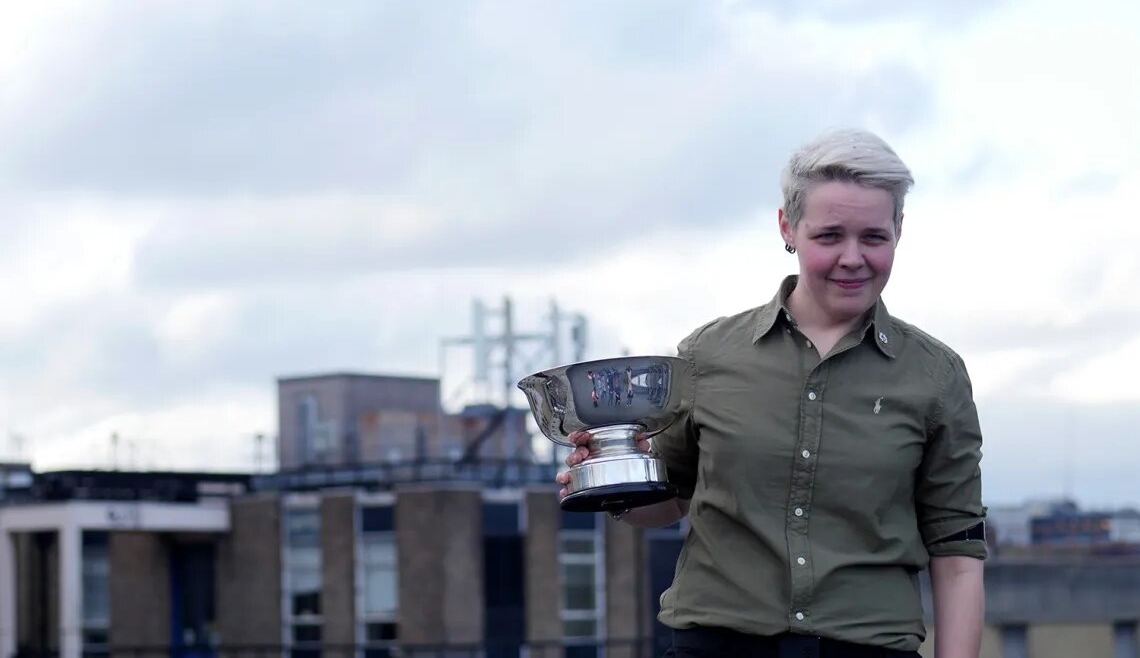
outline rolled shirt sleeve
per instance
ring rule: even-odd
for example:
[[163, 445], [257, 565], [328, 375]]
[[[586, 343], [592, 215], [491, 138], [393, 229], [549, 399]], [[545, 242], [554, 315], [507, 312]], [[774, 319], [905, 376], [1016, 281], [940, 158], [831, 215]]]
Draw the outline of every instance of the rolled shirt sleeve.
[[921, 535], [930, 556], [966, 556], [984, 559], [989, 555], [986, 540], [979, 538], [955, 538], [966, 531], [985, 522], [986, 509], [982, 502], [982, 485], [980, 464], [982, 453], [982, 432], [972, 392], [972, 385], [964, 363], [958, 355], [949, 352], [946, 357], [940, 375], [940, 394], [928, 424], [928, 437], [916, 487], [916, 506]]
[[665, 462], [669, 482], [677, 487], [679, 499], [689, 500], [693, 497], [697, 482], [699, 451], [697, 430], [693, 419], [697, 384], [697, 372], [694, 354], [695, 342], [705, 327], [701, 327], [678, 344], [678, 356], [686, 361], [688, 366], [681, 375], [689, 379], [683, 404], [684, 411], [674, 424], [651, 439], [651, 448], [654, 454]]

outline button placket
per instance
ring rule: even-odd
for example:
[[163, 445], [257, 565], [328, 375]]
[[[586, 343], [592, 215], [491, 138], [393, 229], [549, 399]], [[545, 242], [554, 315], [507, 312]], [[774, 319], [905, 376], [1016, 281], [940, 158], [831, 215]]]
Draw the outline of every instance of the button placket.
[[822, 401], [829, 364], [822, 361], [809, 370], [801, 395], [799, 427], [801, 432], [797, 440], [793, 472], [791, 494], [788, 501], [788, 513], [786, 526], [792, 587], [789, 614], [794, 616], [796, 626], [808, 629], [810, 621], [804, 622], [812, 599], [812, 567], [808, 557], [811, 553], [808, 538], [808, 528], [810, 520], [810, 508], [815, 479], [818, 449], [822, 424]]

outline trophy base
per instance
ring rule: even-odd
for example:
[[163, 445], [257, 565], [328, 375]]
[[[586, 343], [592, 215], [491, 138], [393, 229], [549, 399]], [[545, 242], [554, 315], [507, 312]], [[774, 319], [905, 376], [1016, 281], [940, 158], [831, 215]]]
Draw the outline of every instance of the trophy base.
[[660, 459], [641, 453], [592, 458], [571, 468], [569, 493], [560, 503], [562, 510], [574, 512], [608, 512], [645, 506], [668, 500], [676, 496], [676, 487], [668, 482], [664, 464]]
[[601, 512], [614, 512], [646, 506], [672, 499], [676, 496], [675, 486], [666, 482], [640, 482], [598, 486], [567, 495], [560, 503], [561, 510], [572, 512], [596, 513]]

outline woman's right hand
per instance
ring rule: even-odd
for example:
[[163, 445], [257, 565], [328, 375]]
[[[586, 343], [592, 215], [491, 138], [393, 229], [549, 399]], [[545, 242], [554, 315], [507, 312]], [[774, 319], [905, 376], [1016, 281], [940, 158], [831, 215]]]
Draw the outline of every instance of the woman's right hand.
[[[590, 452], [589, 443], [592, 438], [591, 433], [584, 431], [575, 431], [567, 438], [575, 447], [566, 457], [565, 462], [568, 467], [572, 467], [580, 463], [589, 457]], [[571, 479], [569, 470], [565, 470], [557, 474], [556, 481], [563, 486], [559, 493], [559, 499], [565, 498], [569, 493], [568, 488]]]
[[[569, 435], [568, 439], [576, 447], [566, 457], [565, 462], [568, 467], [572, 467], [583, 462], [591, 456], [590, 443], [592, 436], [589, 432], [578, 430]], [[559, 499], [565, 498], [569, 494], [568, 487], [570, 483], [570, 474], [568, 469], [557, 474], [556, 481], [563, 486], [559, 493]], [[649, 438], [644, 434], [639, 434], [636, 440], [636, 448], [643, 452], [650, 452]]]

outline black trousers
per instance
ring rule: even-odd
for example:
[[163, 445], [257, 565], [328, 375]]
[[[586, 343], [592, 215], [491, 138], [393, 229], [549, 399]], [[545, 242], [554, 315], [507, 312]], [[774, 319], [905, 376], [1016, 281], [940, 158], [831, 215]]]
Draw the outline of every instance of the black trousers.
[[673, 630], [673, 646], [665, 652], [665, 658], [899, 658], [920, 658], [917, 652], [900, 651], [803, 635], [785, 634], [774, 636], [761, 636], [749, 635], [725, 629], [709, 628]]

